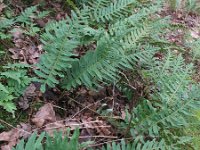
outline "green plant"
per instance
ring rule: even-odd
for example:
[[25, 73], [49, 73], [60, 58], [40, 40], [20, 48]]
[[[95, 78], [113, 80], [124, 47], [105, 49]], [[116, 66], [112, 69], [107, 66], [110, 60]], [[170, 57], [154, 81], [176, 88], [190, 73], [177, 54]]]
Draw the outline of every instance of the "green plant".
[[[17, 98], [21, 95], [22, 95], [25, 89], [33, 80], [33, 78], [29, 77], [27, 73], [28, 68], [30, 68], [30, 66], [25, 64], [17, 63], [11, 64], [8, 62], [5, 63], [9, 63], [1, 68], [0, 79], [0, 106], [2, 106], [6, 111], [11, 112], [14, 116], [14, 110], [16, 110], [16, 106], [14, 105], [13, 100]], [[23, 27], [25, 28], [22, 32], [28, 35], [34, 36], [36, 33], [40, 31], [38, 27], [36, 27], [34, 23], [32, 21], [33, 18], [41, 18], [47, 15], [48, 13], [47, 11], [41, 12], [37, 12], [36, 14], [37, 6], [33, 6], [26, 9], [18, 16], [10, 18], [4, 18], [0, 20], [0, 39], [4, 39], [11, 38], [11, 34], [6, 31], [9, 29], [15, 24], [20, 24], [23, 29]], [[12, 33], [15, 30], [11, 30]]]
[[[10, 18], [6, 18], [4, 15], [0, 21], [0, 39], [6, 39], [11, 37], [10, 33], [7, 32], [8, 29], [12, 29], [11, 28], [14, 24], [20, 24], [22, 28], [24, 28], [25, 29], [21, 31], [24, 33], [30, 35], [34, 35], [38, 32], [40, 31], [38, 27], [33, 23], [33, 19], [36, 19], [45, 17], [48, 13], [48, 11], [38, 12], [37, 11], [37, 6], [33, 6], [26, 9], [18, 16]], [[12, 32], [14, 30], [11, 30], [11, 31]]]
[[175, 10], [179, 10], [181, 9], [189, 13], [191, 12], [194, 13], [199, 13], [200, 11], [199, 2], [196, 0], [168, 0], [169, 5], [171, 9], [175, 11]]
[[163, 141], [157, 142], [153, 140], [154, 141], [147, 141], [144, 143], [143, 143], [144, 145], [141, 144], [136, 146], [135, 143], [130, 143], [130, 142], [128, 143], [123, 140], [122, 139], [120, 143], [118, 143], [114, 142], [110, 144], [108, 144], [104, 147], [101, 149], [98, 150], [163, 150], [167, 148], [163, 147], [163, 143], [164, 143]]
[[[15, 148], [11, 149], [14, 150], [51, 150], [56, 150], [54, 149], [60, 150], [64, 150], [68, 149], [73, 150], [77, 150], [85, 148], [89, 144], [91, 144], [91, 142], [81, 143], [78, 142], [79, 135], [79, 131], [80, 130], [76, 129], [73, 134], [71, 138], [69, 138], [69, 131], [68, 129], [68, 134], [63, 136], [62, 132], [54, 132], [54, 133], [53, 137], [50, 137], [47, 133], [45, 134], [44, 132], [37, 137], [37, 135], [38, 134], [34, 133], [28, 138], [27, 142], [26, 142], [23, 140], [20, 141]], [[45, 140], [44, 145], [42, 142], [44, 139], [45, 137]], [[64, 138], [62, 137], [64, 136]]]
[[[70, 89], [82, 84], [91, 88], [95, 86], [99, 88], [100, 82], [109, 83], [113, 83], [113, 81], [118, 79], [119, 77], [117, 72], [126, 68], [130, 68], [137, 54], [133, 52], [137, 50], [142, 55], [138, 44], [144, 37], [151, 37], [150, 32], [155, 28], [160, 30], [165, 27], [160, 23], [165, 21], [161, 19], [151, 21], [145, 17], [156, 12], [159, 5], [150, 6], [139, 9], [137, 13], [132, 14], [123, 10], [130, 7], [135, 8], [138, 3], [134, 0], [128, 0], [126, 1], [117, 1], [114, 3], [110, 3], [107, 1], [98, 1], [97, 4], [86, 6], [78, 13], [72, 12], [72, 18], [68, 18], [56, 23], [51, 23], [45, 28], [47, 33], [43, 33], [41, 41], [43, 42], [46, 53], [41, 57], [40, 62], [37, 66], [39, 69], [34, 72], [40, 77], [39, 81], [43, 83], [42, 90], [44, 93], [46, 85], [53, 87], [59, 83], [59, 78], [63, 78], [62, 83], [62, 88]], [[74, 49], [83, 45], [89, 45], [96, 42], [96, 50], [88, 50], [86, 54], [78, 60], [73, 58], [76, 56], [72, 53]], [[109, 21], [110, 19], [111, 21], [107, 28], [102, 28], [104, 23]], [[102, 21], [102, 23], [98, 22]]]
[[183, 4], [181, 2], [183, 1], [181, 0], [168, 0], [169, 5], [172, 10], [177, 10], [181, 8], [181, 4]]
[[[72, 11], [71, 16], [61, 21], [49, 23], [45, 28], [45, 33], [41, 35], [41, 40], [44, 46], [45, 53], [42, 55], [35, 71], [38, 77], [38, 81], [42, 83], [41, 91], [45, 92], [47, 86], [54, 87], [58, 84], [64, 89], [69, 90], [77, 87], [81, 85], [91, 89], [97, 90], [104, 85], [116, 84], [122, 92], [138, 92], [136, 88], [124, 87], [121, 81], [123, 81], [125, 72], [137, 72], [142, 79], [142, 82], [145, 86], [144, 94], [136, 97], [138, 105], [136, 105], [126, 114], [126, 118], [120, 127], [127, 130], [127, 135], [132, 136], [132, 142], [125, 149], [181, 149], [185, 146], [191, 146], [192, 137], [183, 132], [188, 125], [188, 117], [194, 116], [194, 109], [197, 109], [200, 105], [198, 90], [200, 86], [192, 80], [193, 68], [193, 64], [186, 64], [184, 59], [181, 55], [173, 54], [172, 46], [163, 39], [163, 35], [170, 27], [168, 23], [168, 18], [157, 18], [155, 14], [162, 5], [161, 1], [151, 4], [133, 0], [118, 0], [114, 1], [102, 0], [97, 1], [86, 3], [80, 10]], [[74, 52], [75, 49], [83, 46], [89, 47], [84, 56], [77, 56]], [[114, 148], [119, 149], [126, 144], [112, 144]], [[158, 53], [162, 56], [157, 57]]]
[[3, 71], [1, 71], [0, 76], [1, 83], [0, 84], [0, 106], [1, 106], [6, 110], [9, 112], [13, 113], [14, 116], [14, 110], [16, 110], [16, 108], [13, 102], [13, 100], [21, 95], [24, 91], [28, 84], [29, 85], [33, 79], [33, 78], [28, 77], [27, 73], [27, 69], [29, 66], [29, 65], [17, 63], [13, 64], [9, 64], [5, 66], [3, 66]]

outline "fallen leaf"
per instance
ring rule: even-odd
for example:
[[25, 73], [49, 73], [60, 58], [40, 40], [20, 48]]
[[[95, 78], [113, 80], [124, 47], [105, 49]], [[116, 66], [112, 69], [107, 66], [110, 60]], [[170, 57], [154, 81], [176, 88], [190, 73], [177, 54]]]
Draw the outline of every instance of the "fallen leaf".
[[[20, 123], [20, 127], [19, 125], [18, 128], [22, 129], [20, 133], [20, 137], [23, 137], [23, 139], [28, 139], [26, 138], [30, 137], [30, 133], [32, 132], [32, 126], [29, 124], [24, 123]], [[23, 132], [24, 131], [26, 132]]]
[[1, 133], [0, 136], [0, 141], [7, 142], [9, 143], [6, 145], [4, 145], [0, 148], [6, 150], [7, 150], [13, 146], [15, 146], [17, 144], [18, 140], [20, 137], [20, 132], [19, 130], [15, 128], [16, 129], [9, 130], [11, 131]]
[[0, 3], [0, 15], [5, 7], [6, 9], [6, 5], [2, 3]]
[[190, 33], [191, 31], [191, 36], [196, 39], [199, 38], [199, 31], [197, 30], [191, 30]]
[[36, 92], [36, 88], [34, 84], [30, 84], [26, 89], [22, 97], [20, 97], [20, 99], [18, 103], [19, 107], [23, 109], [23, 110], [27, 110], [25, 109], [29, 108], [29, 102], [35, 98], [37, 94], [36, 94], [35, 90]]
[[11, 32], [14, 39], [14, 40], [22, 38], [24, 38], [22, 29], [18, 28], [14, 28]]
[[42, 127], [45, 123], [54, 122], [56, 121], [56, 117], [55, 112], [51, 103], [48, 103], [46, 104], [42, 107], [41, 107], [32, 120], [33, 123], [38, 127]]
[[46, 125], [44, 131], [45, 131], [51, 136], [55, 135], [53, 134], [55, 130], [56, 131], [62, 131], [62, 133], [65, 133], [66, 132], [65, 128], [66, 130], [64, 123], [60, 121], [56, 121], [58, 122], [51, 123]]
[[12, 150], [12, 146], [10, 145], [3, 145], [2, 147], [1, 145], [1, 150]]
[[11, 148], [17, 144], [22, 137], [25, 138], [29, 137], [31, 135], [31, 131], [32, 129], [30, 124], [25, 124], [23, 123], [19, 125], [18, 124], [17, 128], [12, 129], [9, 131], [0, 133], [0, 141], [5, 142], [7, 143], [5, 145], [4, 143], [1, 147], [1, 150], [11, 150]]

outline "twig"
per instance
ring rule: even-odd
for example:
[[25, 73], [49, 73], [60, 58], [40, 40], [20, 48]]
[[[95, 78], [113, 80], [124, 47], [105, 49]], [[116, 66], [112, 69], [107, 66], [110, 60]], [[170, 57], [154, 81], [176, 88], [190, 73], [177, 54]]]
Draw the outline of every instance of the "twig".
[[[85, 107], [85, 106], [78, 102], [74, 99], [70, 97], [69, 96], [70, 100], [71, 100], [80, 105], [83, 107]], [[102, 115], [98, 113], [94, 110], [88, 107], [87, 109], [99, 115], [100, 116]]]
[[119, 139], [108, 141], [101, 143], [91, 145], [90, 144], [87, 148], [100, 146], [106, 144], [114, 142], [120, 141], [124, 139], [129, 140], [129, 139], [132, 140], [132, 138], [121, 138], [123, 139]]
[[15, 127], [5, 121], [1, 119], [0, 118], [0, 122], [7, 125], [12, 128], [18, 130], [19, 130], [31, 135], [33, 133], [23, 130], [25, 129], [17, 128]]
[[79, 136], [79, 138], [106, 138], [115, 139], [119, 137], [115, 136], [103, 136], [99, 135], [101, 136]]
[[122, 74], [125, 78], [127, 80], [128, 84], [124, 82], [124, 83], [133, 89], [136, 90], [136, 88], [135, 87], [131, 85], [130, 81], [126, 75], [122, 72], [119, 73]]
[[[88, 129], [101, 128], [109, 128], [112, 126], [92, 126], [90, 127], [79, 127], [79, 129], [87, 129], [90, 128]], [[62, 128], [67, 127], [69, 127], [69, 125], [65, 125], [62, 127], [57, 127], [47, 128], [44, 130], [50, 130]], [[76, 124], [77, 126], [79, 125], [77, 124]], [[69, 124], [72, 125], [74, 124]]]
[[[85, 124], [96, 123], [101, 122], [103, 121], [99, 121], [95, 120], [97, 121], [93, 121], [77, 124], [79, 123], [75, 124], [77, 123], [66, 125], [64, 126], [71, 126], [69, 125], [74, 126], [80, 126]], [[52, 124], [65, 121], [65, 119], [61, 119], [63, 120], [56, 121], [45, 125], [39, 128], [34, 129], [34, 131], [41, 129], [48, 126], [48, 125], [52, 125]], [[59, 127], [55, 127], [55, 129], [57, 128], [61, 128]], [[68, 121], [72, 120], [74, 119], [70, 119]], [[53, 129], [53, 128], [52, 127], [52, 129]]]
[[102, 100], [100, 100], [96, 102], [85, 107], [78, 112], [74, 114], [71, 118], [72, 119], [84, 110], [86, 109], [90, 109], [88, 108], [92, 106], [95, 104], [104, 100], [103, 98]]
[[115, 104], [115, 87], [116, 83], [114, 83], [112, 91], [112, 98], [113, 102], [112, 107], [112, 115], [113, 117], [113, 113]]

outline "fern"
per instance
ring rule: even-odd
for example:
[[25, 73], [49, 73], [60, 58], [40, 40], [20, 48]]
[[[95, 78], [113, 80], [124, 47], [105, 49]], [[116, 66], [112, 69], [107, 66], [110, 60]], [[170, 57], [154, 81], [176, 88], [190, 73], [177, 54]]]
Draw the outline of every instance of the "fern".
[[137, 143], [135, 146], [135, 143], [125, 143], [125, 142], [123, 139], [120, 143], [116, 143], [114, 142], [111, 144], [107, 144], [107, 146], [102, 148], [101, 150], [164, 150], [168, 148], [170, 148], [165, 144], [164, 140], [162, 140], [159, 142], [155, 141], [155, 140], [143, 142], [143, 144], [141, 141], [141, 143], [137, 145]]
[[[24, 32], [30, 35], [35, 35], [35, 33], [38, 32], [39, 28], [37, 28], [32, 22], [32, 19], [35, 18], [42, 18], [48, 15], [49, 12], [48, 11], [44, 11], [42, 12], [36, 13], [37, 9], [37, 6], [33, 6], [26, 9], [18, 16], [14, 17], [10, 19], [6, 18], [2, 18], [0, 21], [0, 39], [6, 39], [11, 38], [11, 35], [5, 31], [15, 24], [20, 24], [24, 26], [24, 25], [31, 30], [32, 28], [32, 32], [29, 33], [28, 31]], [[37, 31], [36, 32], [36, 27], [37, 29]], [[12, 29], [11, 32], [13, 31]]]
[[48, 136], [47, 137], [47, 141], [45, 145], [45, 149], [48, 150], [52, 150], [57, 149], [62, 150], [69, 149], [74, 150], [78, 150], [79, 148], [79, 141], [78, 143], [79, 131], [77, 130], [76, 129], [73, 135], [70, 139], [65, 134], [64, 140], [61, 132], [59, 133], [55, 133], [53, 138], [52, 138]]
[[19, 64], [15, 63], [17, 64], [8, 64], [7, 66], [3, 66], [4, 69], [5, 70], [0, 73], [0, 78], [1, 82], [0, 87], [0, 104], [3, 108], [9, 112], [13, 113], [14, 116], [14, 110], [16, 110], [16, 108], [13, 102], [13, 100], [22, 94], [24, 94], [23, 93], [25, 89], [34, 79], [27, 76], [27, 69], [29, 66], [30, 65], [23, 64]]
[[[68, 138], [69, 134], [65, 135], [64, 134], [64, 139], [62, 132], [54, 132], [54, 133], [53, 137], [51, 137], [46, 133], [45, 132], [41, 133], [37, 138], [37, 134], [35, 133], [32, 134], [31, 137], [28, 138], [27, 142], [26, 142], [23, 140], [20, 141], [15, 148], [13, 146], [12, 150], [49, 150], [56, 150], [54, 149], [60, 150], [64, 150], [68, 149], [73, 150], [77, 150], [82, 149], [88, 146], [88, 144], [91, 144], [91, 142], [79, 143], [78, 141], [79, 135], [79, 131], [80, 130], [76, 129], [73, 134], [71, 138]], [[46, 141], [43, 144], [42, 142], [44, 139], [44, 137]], [[69, 129], [68, 132], [69, 133]]]
[[[41, 89], [44, 93], [45, 89], [45, 86], [48, 85], [51, 87], [53, 87], [59, 82], [56, 80], [56, 76], [63, 77], [63, 75], [61, 72], [63, 69], [72, 67], [71, 66], [71, 62], [75, 60], [70, 57], [75, 56], [72, 52], [74, 48], [76, 48], [79, 43], [79, 40], [75, 41], [69, 38], [74, 34], [70, 32], [70, 27], [66, 25], [66, 21], [62, 21], [58, 23], [60, 24], [54, 24], [50, 25], [53, 26], [54, 30], [52, 31], [51, 30], [52, 27], [46, 29], [47, 32], [42, 36], [42, 41], [45, 46], [44, 48], [48, 53], [42, 56], [40, 60], [40, 63], [36, 66], [40, 68], [40, 70], [35, 70], [35, 73], [39, 76], [45, 80], [40, 79], [43, 84]], [[66, 36], [66, 33], [68, 33], [69, 37]], [[49, 33], [51, 32], [49, 31], [53, 32], [53, 34]]]
[[15, 23], [14, 19], [9, 19], [3, 18], [5, 19], [1, 19], [0, 22], [0, 39], [6, 39], [12, 37], [8, 34], [6, 34], [4, 33], [6, 28], [7, 28], [13, 24]]
[[[155, 84], [150, 87], [152, 93], [150, 96], [150, 100], [144, 100], [137, 106], [133, 110], [132, 115], [127, 112], [127, 116], [126, 121], [128, 125], [131, 120], [131, 134], [136, 140], [138, 136], [142, 136], [144, 140], [147, 135], [154, 139], [162, 139], [166, 137], [164, 136], [170, 137], [167, 145], [172, 147], [173, 149], [177, 149], [180, 145], [189, 142], [182, 140], [185, 138], [176, 138], [172, 130], [183, 129], [188, 126], [189, 122], [188, 122], [187, 118], [195, 115], [192, 110], [199, 108], [200, 103], [198, 100], [200, 95], [196, 94], [199, 88], [198, 84], [194, 86], [190, 77], [192, 72], [191, 71], [191, 65], [185, 65], [183, 58], [180, 56], [175, 59], [172, 54], [168, 53], [167, 57], [163, 61], [150, 59], [155, 62], [148, 63], [151, 64], [155, 64], [155, 66], [148, 66], [152, 69], [146, 68], [144, 73], [144, 77], [152, 79]], [[172, 143], [175, 141], [182, 144], [179, 144]]]
[[31, 22], [31, 16], [33, 19], [34, 15], [34, 11], [35, 13], [37, 9], [37, 6], [34, 6], [30, 7], [24, 10], [21, 14], [21, 15], [16, 18], [16, 21], [19, 22], [25, 23], [28, 24]]
[[[84, 5], [81, 10], [72, 11], [71, 16], [61, 21], [48, 24], [45, 28], [45, 32], [41, 37], [44, 47], [45, 53], [42, 55], [35, 71], [42, 85], [41, 92], [45, 91], [46, 86], [53, 87], [60, 83], [61, 87], [68, 90], [82, 85], [95, 90], [104, 85], [116, 83], [120, 90], [129, 93], [137, 92], [134, 88], [130, 90], [131, 88], [120, 83], [124, 80], [124, 72], [138, 71], [137, 72], [146, 86], [145, 93], [145, 97], [140, 97], [140, 103], [128, 112], [124, 123], [121, 127], [131, 129], [128, 133], [133, 138], [133, 142], [127, 145], [114, 143], [106, 148], [109, 149], [179, 149], [184, 145], [190, 143], [190, 137], [182, 135], [178, 135], [178, 131], [182, 131], [188, 124], [187, 118], [194, 115], [193, 110], [200, 106], [198, 90], [200, 85], [195, 84], [192, 79], [193, 71], [193, 64], [185, 64], [185, 61], [181, 55], [176, 55], [172, 54], [170, 44], [162, 38], [166, 32], [165, 28], [171, 28], [168, 24], [169, 18], [160, 18], [154, 19], [154, 15], [162, 5], [162, 2], [148, 4], [143, 4], [138, 1], [130, 0], [119, 0], [113, 1], [103, 0], [99, 0], [94, 2], [89, 2]], [[94, 48], [88, 48], [85, 55], [78, 57], [74, 54], [74, 50], [84, 45], [90, 47], [92, 44]], [[156, 53], [161, 53], [161, 59], [156, 57]], [[134, 11], [125, 11], [130, 8]], [[135, 80], [134, 76], [131, 80]]]
[[118, 0], [112, 3], [108, 3], [108, 1], [100, 0], [93, 4], [92, 5], [91, 10], [92, 10], [91, 14], [96, 21], [99, 22], [105, 22], [109, 20], [113, 20], [115, 18], [119, 19], [123, 17], [128, 16], [129, 13], [130, 15], [130, 10], [132, 9], [129, 9], [130, 5], [134, 5], [136, 2], [135, 0]]
[[[113, 25], [111, 25], [107, 33], [107, 31], [102, 32], [101, 36], [105, 36], [97, 40], [97, 47], [95, 51], [88, 51], [85, 56], [82, 57], [79, 61], [72, 64], [72, 69], [70, 69], [66, 72], [66, 76], [62, 82], [64, 88], [69, 89], [73, 87], [77, 87], [77, 85], [83, 84], [88, 87], [99, 87], [99, 81], [106, 83], [113, 83], [113, 81], [118, 80], [120, 76], [116, 73], [120, 70], [122, 70], [125, 68], [131, 68], [130, 62], [132, 65], [135, 58], [133, 50], [139, 48], [137, 44], [143, 37], [149, 36], [150, 32], [153, 28], [159, 28], [151, 22], [147, 23], [149, 24], [144, 24], [136, 26], [132, 26], [132, 23], [128, 21], [135, 18], [133, 14], [130, 18], [117, 22]], [[139, 20], [143, 18], [143, 16], [139, 19], [137, 15], [135, 17]]]
[[45, 135], [45, 133], [40, 134], [40, 135], [37, 139], [37, 135], [35, 132], [34, 135], [33, 133], [29, 139], [28, 140], [26, 144], [24, 140], [22, 140], [18, 143], [20, 144], [17, 144], [16, 148], [12, 148], [12, 150], [31, 150], [29, 149], [34, 150], [43, 150], [42, 143], [42, 141]]

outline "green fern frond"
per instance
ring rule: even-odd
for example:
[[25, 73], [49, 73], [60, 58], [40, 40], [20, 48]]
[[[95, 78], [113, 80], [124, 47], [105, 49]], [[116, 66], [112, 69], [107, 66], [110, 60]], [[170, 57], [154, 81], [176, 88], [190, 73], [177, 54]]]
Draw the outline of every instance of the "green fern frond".
[[113, 46], [111, 49], [111, 44], [112, 44], [111, 40], [108, 35], [105, 39], [105, 37], [98, 41], [96, 50], [94, 51], [88, 51], [86, 55], [79, 60], [79, 61], [72, 64], [72, 69], [68, 70], [66, 73], [66, 77], [63, 82], [63, 87], [69, 89], [73, 87], [77, 87], [77, 85], [79, 85], [83, 84], [90, 88], [96, 86], [98, 87], [99, 85], [98, 81], [103, 81], [103, 79], [108, 81], [112, 81], [116, 80], [117, 76], [116, 72], [117, 70], [117, 66], [111, 65], [112, 61], [117, 61], [121, 57], [120, 52], [120, 51], [115, 50], [118, 48]]
[[4, 18], [0, 20], [0, 29], [2, 32], [2, 29], [8, 28], [10, 26], [15, 23], [14, 19], [10, 19]]
[[[45, 34], [42, 35], [42, 41], [45, 46], [44, 47], [44, 51], [45, 49], [47, 53], [41, 56], [40, 61], [41, 62], [37, 64], [37, 67], [41, 70], [35, 70], [35, 72], [41, 79], [42, 84], [43, 82], [42, 89], [43, 93], [45, 90], [45, 86], [48, 85], [53, 88], [58, 82], [56, 78], [57, 76], [61, 77], [65, 76], [60, 72], [64, 70], [62, 69], [70, 68], [72, 62], [76, 60], [71, 58], [71, 57], [76, 55], [72, 54], [74, 48], [76, 48], [79, 43], [79, 41], [75, 39], [70, 39], [70, 37], [74, 34], [70, 32], [70, 27], [66, 26], [66, 21], [60, 21], [57, 25], [57, 23], [47, 27], [49, 28], [47, 29]], [[55, 29], [52, 32], [51, 29]]]
[[[167, 132], [171, 133], [173, 129], [182, 129], [185, 127], [187, 127], [190, 122], [188, 122], [187, 118], [195, 115], [192, 110], [198, 109], [200, 105], [199, 100], [200, 96], [197, 92], [199, 88], [199, 85], [193, 85], [191, 77], [192, 71], [192, 65], [185, 65], [184, 60], [180, 55], [176, 58], [169, 52], [164, 60], [160, 60], [151, 58], [147, 61], [145, 71], [144, 78], [149, 79], [149, 82], [151, 82], [151, 86], [149, 85], [152, 93], [148, 96], [150, 100], [144, 100], [138, 105], [134, 108], [132, 114], [127, 113], [127, 118], [125, 119], [128, 125], [131, 118], [133, 118], [131, 121], [131, 133], [134, 138], [147, 135], [152, 138], [164, 138], [163, 133]], [[173, 141], [177, 141], [182, 140], [177, 138], [176, 140], [173, 139], [173, 135], [171, 140], [168, 145], [173, 145], [174, 148], [181, 145], [174, 145]], [[184, 142], [179, 141], [183, 144]]]
[[82, 39], [85, 35], [85, 29], [88, 28], [87, 22], [87, 18], [86, 18], [81, 14], [77, 14], [74, 12], [72, 12], [72, 18], [66, 17], [68, 18], [59, 22], [54, 22], [47, 25], [45, 29], [45, 33], [41, 36], [41, 40], [45, 46], [44, 45], [45, 54], [41, 56], [40, 61], [37, 65], [39, 69], [34, 72], [40, 77], [39, 81], [43, 84], [42, 85], [41, 89], [44, 93], [46, 85], [53, 87], [57, 84], [59, 83], [57, 79], [58, 77], [60, 78], [64, 77], [63, 71], [66, 70], [71, 67], [72, 62], [76, 61], [77, 60], [73, 58], [71, 58], [75, 56], [75, 54], [73, 54], [73, 50], [77, 47], [82, 44], [81, 38]]
[[0, 20], [0, 39], [6, 39], [11, 37], [12, 36], [7, 33], [4, 33], [5, 29], [9, 27], [15, 23], [14, 19], [10, 19], [4, 18]]
[[45, 135], [44, 131], [39, 137], [37, 137], [37, 133], [33, 133], [29, 139], [28, 140], [26, 144], [24, 140], [21, 140], [14, 149], [13, 147], [12, 150], [31, 150], [29, 149], [34, 150], [43, 150], [42, 143], [42, 141]]
[[0, 80], [3, 81], [5, 81], [0, 83], [0, 105], [6, 110], [14, 114], [14, 110], [16, 110], [16, 108], [13, 102], [13, 98], [14, 99], [22, 94], [26, 88], [34, 79], [34, 78], [29, 77], [27, 74], [27, 68], [31, 67], [30, 66], [26, 64], [16, 63], [14, 64], [9, 64], [3, 67], [4, 70], [0, 73]]
[[54, 149], [62, 150], [69, 149], [74, 150], [78, 150], [79, 148], [79, 144], [78, 140], [79, 134], [79, 130], [75, 130], [75, 132], [74, 133], [70, 139], [68, 138], [69, 134], [65, 135], [63, 140], [63, 136], [61, 132], [59, 133], [54, 133], [54, 137], [52, 138], [48, 136], [47, 137], [47, 143], [45, 145], [45, 149], [48, 150], [56, 150]]
[[98, 149], [101, 150], [166, 150], [170, 147], [168, 146], [167, 146], [164, 140], [156, 141], [155, 139], [151, 141], [145, 141], [147, 142], [141, 141], [139, 143], [140, 138], [138, 138], [136, 143], [134, 142], [127, 143], [123, 140], [119, 143], [112, 142], [114, 143], [110, 144], [107, 144], [107, 146], [102, 148], [103, 149]]
[[[70, 139], [69, 136], [69, 131], [71, 130], [68, 130], [68, 134], [66, 135], [62, 134], [62, 132], [54, 132], [53, 136], [51, 138], [50, 135], [44, 132], [42, 133], [41, 133], [38, 137], [36, 133], [33, 133], [28, 139], [26, 143], [24, 140], [22, 140], [20, 141], [15, 148], [13, 146], [12, 150], [56, 150], [67, 150], [65, 149], [73, 150], [77, 150], [86, 148], [88, 146], [89, 142], [87, 142], [79, 143], [79, 131], [80, 130], [76, 129]], [[46, 141], [43, 143], [44, 139]]]
[[107, 1], [98, 1], [96, 2], [97, 6], [101, 6], [97, 8], [95, 4], [94, 3], [92, 9], [91, 7], [92, 12], [91, 14], [96, 21], [99, 22], [105, 22], [109, 20], [113, 20], [115, 18], [119, 18], [117, 19], [127, 16], [130, 12], [128, 8], [132, 5], [136, 3], [136, 1], [134, 0], [118, 0], [114, 2], [112, 2], [109, 4], [107, 4]]
[[32, 6], [27, 8], [21, 13], [22, 14], [15, 19], [17, 20], [15, 21], [20, 22], [28, 24], [31, 22], [31, 17], [34, 17], [34, 12], [36, 12], [37, 8], [37, 6]]
[[[136, 28], [131, 28], [130, 30], [122, 28], [112, 28], [111, 36], [107, 34], [109, 33], [104, 32], [104, 37], [98, 40], [97, 47], [95, 51], [88, 51], [79, 61], [72, 63], [72, 68], [66, 72], [66, 76], [63, 80], [62, 87], [68, 89], [74, 88], [82, 84], [90, 88], [95, 87], [99, 87], [100, 82], [108, 83], [112, 83], [120, 78], [118, 72], [126, 68], [131, 69], [135, 61], [140, 54], [133, 51], [138, 48], [136, 43], [145, 36], [149, 34], [151, 30], [151, 25], [145, 26], [146, 25]], [[143, 59], [145, 58], [145, 53], [150, 56], [148, 52], [150, 52], [145, 50], [141, 52], [140, 58]]]
[[0, 91], [0, 106], [1, 106], [8, 112], [12, 113], [14, 117], [14, 112], [16, 109], [16, 107], [13, 102], [12, 102], [15, 97], [10, 93], [7, 93]]

